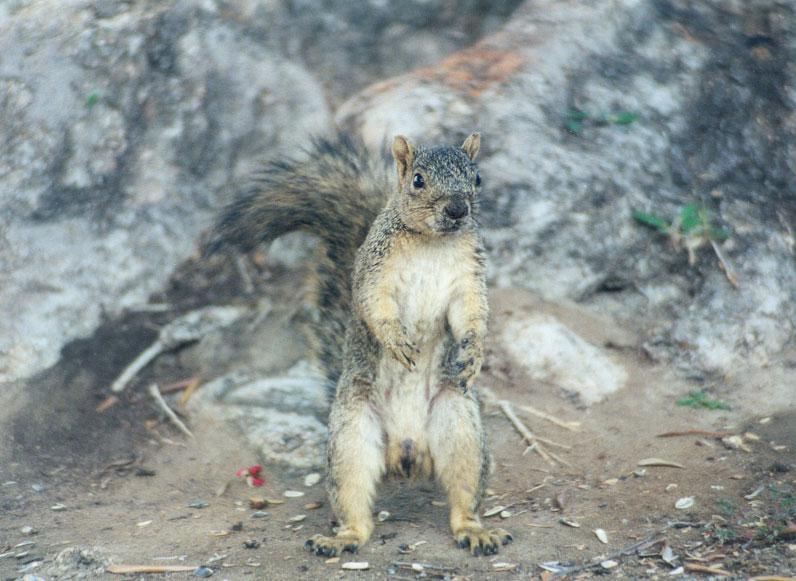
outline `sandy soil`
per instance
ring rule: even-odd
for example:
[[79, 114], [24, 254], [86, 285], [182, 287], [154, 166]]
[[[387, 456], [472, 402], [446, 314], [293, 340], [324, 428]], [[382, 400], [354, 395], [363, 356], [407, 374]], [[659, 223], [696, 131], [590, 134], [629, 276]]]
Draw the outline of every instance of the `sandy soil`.
[[[678, 566], [719, 568], [739, 578], [757, 575], [796, 575], [796, 539], [788, 530], [796, 519], [796, 412], [777, 413], [738, 383], [712, 383], [712, 393], [730, 404], [730, 410], [693, 409], [676, 405], [677, 398], [706, 385], [650, 360], [634, 345], [612, 344], [612, 355], [631, 373], [628, 386], [601, 403], [587, 408], [555, 386], [529, 380], [499, 352], [491, 352], [481, 384], [516, 405], [530, 404], [564, 420], [581, 422], [577, 432], [519, 412], [530, 428], [540, 436], [571, 446], [571, 450], [547, 446], [567, 463], [548, 463], [527, 448], [505, 416], [493, 404], [484, 409], [496, 468], [483, 510], [505, 505], [511, 514], [484, 519], [509, 530], [516, 540], [496, 556], [475, 558], [453, 546], [443, 494], [431, 483], [386, 482], [376, 508], [391, 513], [360, 552], [330, 563], [302, 549], [309, 535], [330, 530], [332, 516], [327, 505], [306, 509], [307, 503], [325, 503], [323, 484], [304, 487], [304, 474], [265, 464], [266, 487], [253, 489], [234, 477], [235, 470], [260, 461], [239, 433], [209, 419], [188, 418], [197, 438], [187, 439], [162, 418], [143, 391], [132, 387], [119, 404], [102, 413], [93, 411], [124, 359], [150, 342], [160, 315], [146, 314], [108, 322], [92, 337], [67, 348], [62, 363], [33, 380], [27, 393], [1, 396], [4, 435], [0, 450], [0, 579], [17, 579], [27, 564], [30, 573], [49, 579], [100, 575], [104, 564], [209, 566], [218, 579], [416, 578], [418, 573], [400, 563], [425, 563], [425, 576], [503, 580], [547, 575], [539, 564], [553, 562], [575, 567], [572, 578], [602, 575], [667, 578]], [[493, 328], [519, 309], [541, 308], [524, 294], [496, 293]], [[657, 434], [694, 429], [745, 434], [745, 449], [730, 449], [708, 434], [663, 438]], [[266, 508], [267, 516], [255, 518], [248, 501], [255, 494], [285, 501]], [[584, 336], [609, 336], [587, 318], [569, 317]], [[639, 460], [657, 457], [683, 466], [638, 468]], [[368, 571], [343, 571], [342, 563], [367, 561]], [[192, 375], [175, 360], [168, 373], [175, 378]], [[669, 565], [659, 556], [666, 543], [678, 560]], [[676, 509], [676, 501], [693, 496], [692, 508]], [[304, 492], [301, 498], [284, 498], [286, 489]], [[73, 546], [88, 550], [80, 557], [68, 551]], [[599, 541], [595, 529], [606, 531], [607, 543]], [[188, 506], [199, 499], [208, 505], [202, 509]], [[174, 578], [192, 578], [190, 572], [170, 574]], [[647, 539], [654, 542], [635, 550], [632, 546]], [[685, 575], [706, 575], [689, 569]]]

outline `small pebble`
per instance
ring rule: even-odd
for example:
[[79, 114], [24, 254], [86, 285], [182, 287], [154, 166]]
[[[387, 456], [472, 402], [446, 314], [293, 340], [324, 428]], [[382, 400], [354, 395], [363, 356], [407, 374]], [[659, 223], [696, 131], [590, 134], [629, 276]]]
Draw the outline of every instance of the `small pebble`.
[[306, 475], [304, 479], [304, 486], [311, 487], [319, 483], [321, 479], [321, 475], [318, 473], [311, 473]]
[[347, 570], [365, 570], [369, 569], [369, 562], [347, 562], [342, 564], [342, 569]]
[[501, 505], [499, 505], [487, 510], [483, 513], [484, 518], [485, 517], [490, 517], [498, 514], [507, 508]]
[[40, 483], [34, 483], [31, 487], [34, 491], [38, 493], [42, 492], [46, 489], [45, 485], [44, 485]]
[[23, 526], [20, 530], [21, 533], [25, 535], [33, 535], [37, 533], [37, 532], [33, 527], [29, 526]]
[[56, 504], [51, 507], [51, 510], [58, 512], [67, 510], [66, 509], [66, 506], [62, 504]]
[[188, 508], [201, 509], [205, 508], [209, 506], [209, 503], [206, 502], [200, 499], [196, 499], [188, 504]]
[[325, 564], [335, 564], [339, 562], [340, 561], [340, 557], [332, 557], [330, 558], [325, 560]]
[[391, 513], [385, 510], [379, 512], [377, 516], [377, 520], [380, 522], [384, 522], [388, 520], [391, 516]]
[[305, 503], [304, 508], [308, 510], [314, 510], [322, 507], [324, 503], [317, 501], [312, 501], [314, 502]]
[[246, 540], [243, 544], [244, 548], [249, 549], [255, 549], [260, 547], [260, 542], [254, 539], [249, 539], [251, 540]]
[[675, 508], [680, 510], [684, 510], [693, 507], [695, 503], [694, 497], [684, 497], [679, 499], [675, 504]]
[[512, 511], [508, 510], [504, 510], [499, 513], [500, 518], [502, 519], [506, 519], [512, 516], [513, 515]]
[[286, 490], [283, 494], [285, 497], [290, 498], [296, 498], [303, 497], [305, 493], [300, 491], [288, 490]]
[[595, 535], [603, 544], [607, 544], [608, 542], [608, 537], [606, 532], [602, 529], [598, 528], [593, 531]]
[[612, 560], [605, 560], [600, 563], [600, 564], [603, 569], [611, 569], [616, 567], [620, 564], [616, 561]]
[[496, 562], [492, 564], [493, 568], [496, 572], [508, 572], [516, 570], [519, 565], [506, 562]]
[[231, 532], [239, 532], [243, 530], [243, 524], [240, 520], [230, 527]]
[[669, 492], [677, 488], [679, 486], [675, 483], [670, 483], [665, 487], [665, 491], [668, 492]]
[[195, 569], [194, 574], [195, 576], [204, 578], [211, 577], [214, 573], [213, 569], [208, 567], [202, 566]]
[[256, 511], [251, 514], [251, 518], [264, 518], [270, 515], [269, 514], [269, 513], [265, 511]]
[[288, 522], [292, 523], [296, 523], [301, 522], [306, 519], [306, 515], [300, 514], [302, 515], [297, 515], [289, 519]]

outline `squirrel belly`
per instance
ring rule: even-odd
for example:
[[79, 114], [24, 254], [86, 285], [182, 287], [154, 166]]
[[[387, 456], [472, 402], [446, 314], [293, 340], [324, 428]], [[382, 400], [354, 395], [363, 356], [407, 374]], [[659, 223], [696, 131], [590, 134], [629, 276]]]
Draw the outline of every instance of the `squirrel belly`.
[[375, 388], [369, 396], [371, 404], [377, 411], [386, 441], [386, 468], [388, 473], [413, 478], [431, 476], [433, 468], [427, 440], [429, 425], [435, 405], [447, 396], [461, 396], [445, 374], [445, 355], [455, 340], [446, 326], [449, 306], [454, 298], [462, 293], [462, 286], [468, 283], [475, 266], [463, 257], [474, 256], [474, 244], [470, 235], [464, 233], [455, 236], [437, 237], [412, 237], [396, 245], [384, 269], [399, 309], [399, 317], [406, 328], [408, 338], [417, 348], [414, 369], [409, 370], [385, 350], [381, 350], [376, 372]]

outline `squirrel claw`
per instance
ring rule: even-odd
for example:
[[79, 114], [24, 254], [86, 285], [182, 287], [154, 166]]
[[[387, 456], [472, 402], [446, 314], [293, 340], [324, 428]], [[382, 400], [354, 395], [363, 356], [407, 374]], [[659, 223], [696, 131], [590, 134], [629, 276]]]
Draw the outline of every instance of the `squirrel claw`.
[[407, 343], [403, 346], [392, 350], [393, 356], [405, 367], [412, 372], [416, 368], [416, 364], [410, 353], [418, 351], [412, 345]]

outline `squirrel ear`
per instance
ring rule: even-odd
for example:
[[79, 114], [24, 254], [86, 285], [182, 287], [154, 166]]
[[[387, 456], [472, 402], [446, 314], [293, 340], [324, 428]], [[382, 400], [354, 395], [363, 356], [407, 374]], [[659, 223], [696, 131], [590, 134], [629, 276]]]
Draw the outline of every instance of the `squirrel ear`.
[[471, 161], [474, 161], [478, 154], [480, 149], [480, 139], [481, 141], [480, 133], [475, 132], [470, 135], [463, 143], [461, 147], [467, 155]]
[[399, 180], [402, 184], [411, 170], [413, 165], [414, 155], [414, 149], [410, 141], [404, 135], [396, 135], [393, 141], [392, 148], [392, 153], [397, 165]]

